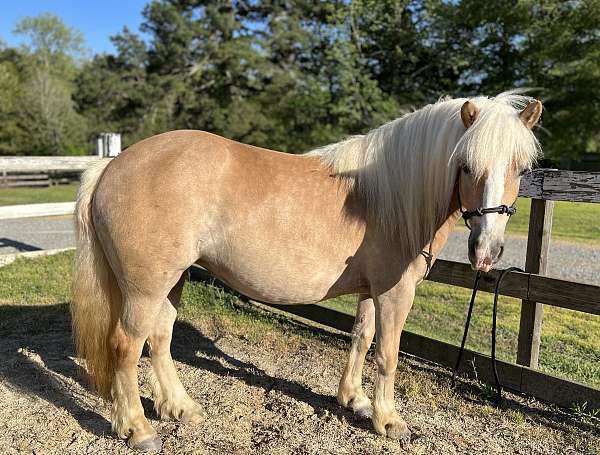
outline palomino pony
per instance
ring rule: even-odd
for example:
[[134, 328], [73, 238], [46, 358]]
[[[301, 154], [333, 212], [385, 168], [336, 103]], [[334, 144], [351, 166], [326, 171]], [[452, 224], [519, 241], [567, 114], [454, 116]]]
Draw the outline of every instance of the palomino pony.
[[[197, 423], [203, 419], [203, 409], [184, 391], [171, 357], [170, 343], [186, 269], [197, 263], [239, 292], [257, 300], [282, 304], [312, 303], [353, 292], [360, 295], [349, 358], [339, 386], [338, 402], [361, 414], [371, 416], [375, 432], [394, 438], [407, 438], [411, 432], [394, 407], [394, 381], [401, 332], [412, 304], [416, 285], [423, 280], [460, 215], [458, 193], [465, 209], [514, 204], [521, 174], [531, 166], [541, 150], [531, 130], [541, 116], [541, 102], [506, 92], [494, 98], [448, 99], [415, 111], [372, 131], [302, 155], [285, 154], [243, 144], [201, 131], [177, 131], [154, 136], [130, 147], [109, 163], [87, 171], [82, 180], [76, 208], [77, 245], [72, 320], [78, 354], [85, 359], [90, 379], [100, 395], [113, 398], [112, 427], [136, 449], [160, 449], [160, 438], [145, 417], [139, 396], [137, 366], [145, 341], [149, 342], [154, 381], [155, 410], [162, 417]], [[507, 213], [491, 213], [473, 219], [468, 248], [473, 269], [488, 271], [501, 254]], [[377, 373], [372, 404], [361, 387], [364, 358], [375, 333]]]

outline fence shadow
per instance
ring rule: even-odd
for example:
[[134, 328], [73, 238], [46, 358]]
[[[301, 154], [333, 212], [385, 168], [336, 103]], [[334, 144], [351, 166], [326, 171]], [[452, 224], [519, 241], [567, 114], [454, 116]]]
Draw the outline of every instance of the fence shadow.
[[[67, 410], [84, 429], [99, 437], [104, 437], [111, 434], [110, 423], [95, 410], [91, 400], [73, 391], [73, 381], [85, 386], [84, 374], [75, 361], [70, 329], [70, 320], [67, 304], [37, 306], [3, 305], [0, 323], [0, 379], [11, 388], [28, 395], [36, 396], [56, 406]], [[355, 415], [341, 408], [333, 395], [320, 394], [295, 381], [270, 375], [253, 363], [241, 360], [219, 348], [214, 341], [189, 322], [177, 320], [174, 332], [172, 348], [174, 359], [195, 368], [200, 368], [223, 377], [236, 377], [246, 384], [262, 388], [266, 392], [275, 390], [293, 399], [307, 403], [320, 415], [328, 412], [344, 416], [349, 425], [371, 431], [371, 423], [366, 419]], [[547, 410], [536, 409], [514, 401], [508, 401], [505, 406], [526, 413], [528, 418], [541, 425], [557, 429], [564, 428], [565, 423], [600, 435], [599, 428], [557, 415]], [[153, 412], [150, 400], [144, 399], [143, 404], [147, 412]], [[437, 379], [442, 387], [447, 377], [437, 371]], [[416, 369], [429, 369], [426, 365]]]
[[22, 242], [8, 238], [0, 238], [0, 250], [4, 248], [12, 248], [20, 252], [38, 251], [42, 249], [40, 247]]
[[67, 304], [38, 306], [3, 305], [1, 309], [3, 317], [0, 321], [0, 361], [0, 379], [22, 393], [38, 397], [58, 407], [67, 410], [79, 423], [86, 430], [97, 436], [102, 436], [111, 432], [111, 427], [108, 421], [71, 393], [68, 386], [69, 380], [84, 383], [82, 369], [72, 360], [75, 356], [71, 338], [69, 311]]

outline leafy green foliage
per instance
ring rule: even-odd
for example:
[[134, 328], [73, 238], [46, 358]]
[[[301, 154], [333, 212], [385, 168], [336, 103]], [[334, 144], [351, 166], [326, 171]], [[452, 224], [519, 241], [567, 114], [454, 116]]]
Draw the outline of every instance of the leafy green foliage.
[[76, 154], [84, 152], [86, 120], [77, 113], [72, 99], [73, 79], [78, 71], [77, 62], [85, 53], [83, 36], [77, 31], [68, 27], [57, 17], [50, 14], [44, 14], [37, 17], [28, 17], [21, 19], [15, 28], [14, 33], [25, 38], [26, 42], [19, 50], [7, 49], [0, 53], [0, 90], [5, 101], [0, 108], [0, 153], [5, 154], [21, 153], [46, 155], [69, 154]]
[[82, 35], [51, 14], [21, 20], [14, 30], [28, 41], [19, 50], [0, 46], [0, 154], [73, 153], [88, 152], [98, 132], [121, 131], [125, 147], [152, 134], [180, 128], [203, 129], [246, 143], [297, 153], [369, 129], [444, 95], [493, 94], [516, 87], [534, 87], [546, 106], [540, 137], [548, 158], [575, 157], [585, 152], [600, 152], [600, 32], [600, 0], [570, 2], [521, 0], [498, 2], [427, 0], [336, 0], [328, 2], [265, 0], [248, 1], [150, 0], [143, 10], [144, 39], [126, 28], [112, 38], [117, 52], [87, 58]]

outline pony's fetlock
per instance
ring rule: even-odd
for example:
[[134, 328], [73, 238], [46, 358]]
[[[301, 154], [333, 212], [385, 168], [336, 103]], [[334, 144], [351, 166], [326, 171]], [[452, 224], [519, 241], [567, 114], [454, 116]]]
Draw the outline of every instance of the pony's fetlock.
[[370, 400], [360, 386], [351, 388], [340, 385], [337, 398], [340, 405], [351, 410], [355, 413], [364, 417], [372, 417], [372, 405]]
[[161, 397], [155, 399], [155, 410], [162, 420], [177, 420], [186, 423], [191, 423], [195, 424], [203, 422], [206, 418], [206, 413], [201, 405], [195, 401], [186, 394], [183, 397], [166, 399]]

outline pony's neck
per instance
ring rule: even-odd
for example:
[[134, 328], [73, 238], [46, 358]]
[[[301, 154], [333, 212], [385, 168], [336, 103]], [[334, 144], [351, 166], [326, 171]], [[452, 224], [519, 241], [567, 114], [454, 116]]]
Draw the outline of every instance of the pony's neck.
[[452, 153], [465, 130], [458, 115], [462, 100], [451, 100], [426, 107], [382, 126], [363, 136], [356, 136], [311, 152], [312, 156], [317, 154], [325, 164], [329, 165], [334, 174], [348, 182], [352, 189], [364, 201], [370, 222], [377, 223], [385, 233], [400, 238], [407, 250], [407, 254], [416, 255], [433, 239], [436, 232], [447, 217], [457, 173], [457, 166], [452, 159]]

